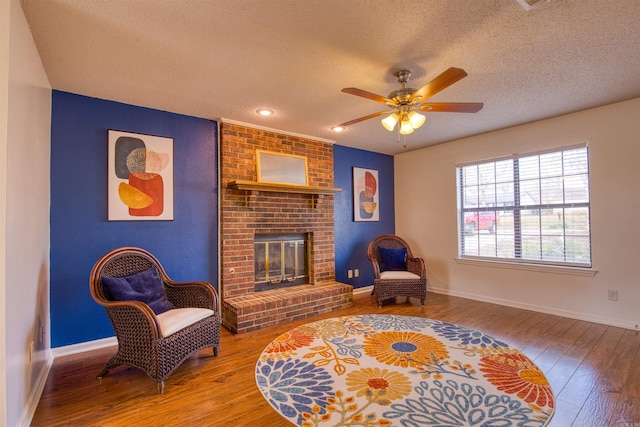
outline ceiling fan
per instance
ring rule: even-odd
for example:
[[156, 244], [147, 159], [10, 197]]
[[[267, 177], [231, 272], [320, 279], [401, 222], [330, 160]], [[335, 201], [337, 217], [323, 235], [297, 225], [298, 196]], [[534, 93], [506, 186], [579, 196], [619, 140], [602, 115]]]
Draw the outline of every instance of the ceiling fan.
[[366, 98], [387, 105], [391, 110], [381, 111], [340, 124], [334, 128], [343, 128], [356, 123], [383, 115], [388, 114], [382, 121], [383, 126], [391, 132], [399, 122], [399, 133], [405, 135], [412, 133], [424, 123], [425, 117], [416, 111], [427, 112], [452, 112], [475, 113], [483, 109], [483, 103], [437, 102], [425, 102], [437, 93], [467, 76], [466, 72], [459, 68], [451, 67], [419, 89], [405, 87], [411, 76], [410, 70], [398, 70], [394, 75], [402, 87], [392, 92], [386, 97], [353, 87], [342, 89], [342, 92]]

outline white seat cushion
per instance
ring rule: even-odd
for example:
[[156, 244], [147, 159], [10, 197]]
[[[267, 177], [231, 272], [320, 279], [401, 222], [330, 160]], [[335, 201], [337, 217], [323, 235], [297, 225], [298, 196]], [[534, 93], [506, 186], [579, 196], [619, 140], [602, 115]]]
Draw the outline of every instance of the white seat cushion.
[[420, 276], [410, 272], [406, 271], [385, 271], [380, 273], [380, 279], [391, 280], [407, 279], [408, 280], [416, 280], [420, 279]]
[[157, 316], [160, 328], [160, 332], [163, 337], [167, 337], [176, 332], [196, 322], [214, 314], [214, 311], [210, 309], [200, 308], [178, 308], [169, 310], [158, 315]]

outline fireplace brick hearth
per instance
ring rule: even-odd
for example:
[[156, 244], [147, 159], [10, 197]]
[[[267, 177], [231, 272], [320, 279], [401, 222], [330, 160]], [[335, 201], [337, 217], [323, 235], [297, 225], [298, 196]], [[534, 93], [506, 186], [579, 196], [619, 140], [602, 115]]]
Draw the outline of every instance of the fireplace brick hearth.
[[[239, 124], [222, 121], [221, 126], [220, 144], [221, 202], [221, 285], [223, 326], [235, 333], [242, 333], [317, 315], [352, 306], [352, 286], [335, 282], [334, 237], [334, 195], [314, 195], [303, 192], [243, 190], [233, 186], [236, 181], [256, 182], [256, 149], [307, 157], [309, 187], [331, 190], [333, 186], [333, 148], [329, 143], [260, 129], [255, 129]], [[309, 238], [309, 284], [255, 293], [254, 252], [254, 236], [263, 233], [307, 233]]]
[[352, 306], [352, 286], [334, 282], [325, 282], [317, 285], [301, 285], [294, 288], [284, 288], [275, 290], [259, 292], [238, 297], [227, 298], [222, 309], [223, 324], [233, 333], [241, 333], [290, 322], [325, 313], [344, 307]]

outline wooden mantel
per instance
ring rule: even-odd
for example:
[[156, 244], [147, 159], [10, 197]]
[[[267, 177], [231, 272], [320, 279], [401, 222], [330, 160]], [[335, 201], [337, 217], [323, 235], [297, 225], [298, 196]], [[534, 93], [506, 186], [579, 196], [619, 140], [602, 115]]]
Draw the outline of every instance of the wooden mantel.
[[249, 202], [249, 196], [252, 195], [256, 196], [258, 191], [267, 192], [276, 192], [302, 194], [309, 194], [313, 196], [313, 207], [315, 208], [319, 199], [326, 195], [334, 195], [342, 190], [339, 188], [331, 188], [311, 186], [279, 183], [261, 182], [245, 180], [235, 180], [228, 183], [227, 187], [231, 189], [245, 191], [245, 201], [248, 206]]
[[228, 188], [240, 190], [275, 192], [296, 193], [300, 194], [331, 195], [341, 191], [341, 188], [331, 188], [288, 184], [252, 181], [246, 180], [236, 180], [228, 183]]

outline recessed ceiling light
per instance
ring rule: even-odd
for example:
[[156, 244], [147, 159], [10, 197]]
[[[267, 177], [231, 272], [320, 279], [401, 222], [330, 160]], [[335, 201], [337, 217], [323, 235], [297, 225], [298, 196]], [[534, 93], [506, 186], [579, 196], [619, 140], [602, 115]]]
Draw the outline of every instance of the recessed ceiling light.
[[331, 128], [333, 131], [338, 132], [342, 132], [345, 128], [341, 126], [335, 126]]
[[257, 113], [263, 116], [269, 116], [274, 114], [274, 111], [269, 109], [263, 108], [257, 110]]

